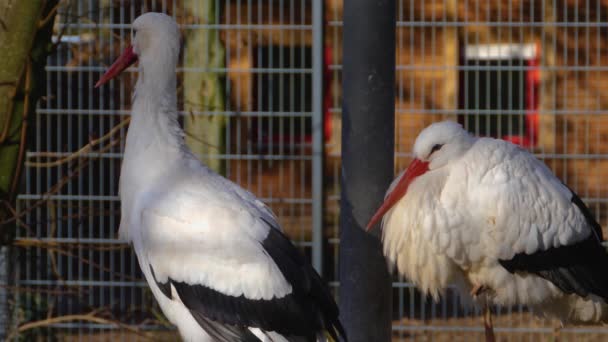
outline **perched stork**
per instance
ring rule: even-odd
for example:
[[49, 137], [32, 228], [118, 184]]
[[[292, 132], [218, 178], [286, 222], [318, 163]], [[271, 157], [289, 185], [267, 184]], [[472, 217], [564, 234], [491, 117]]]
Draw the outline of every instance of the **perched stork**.
[[398, 176], [388, 189], [384, 202], [367, 226], [368, 231], [382, 218], [383, 250], [391, 265], [420, 289], [436, 299], [449, 284], [456, 284], [465, 300], [471, 293], [475, 299], [507, 306], [525, 304], [564, 323], [608, 323], [608, 253], [602, 245], [602, 229], [580, 198], [554, 175], [548, 167], [524, 149], [505, 141], [489, 138], [477, 138], [470, 135], [457, 123], [446, 121], [430, 125], [419, 134], [413, 148], [414, 159], [406, 170]]
[[170, 16], [158, 13], [147, 13], [137, 18], [132, 24], [132, 43], [95, 85], [102, 85], [139, 60], [139, 75], [133, 99], [131, 124], [128, 132], [120, 180], [120, 193], [122, 216], [118, 235], [131, 242], [144, 275], [155, 297], [167, 318], [177, 326], [182, 337], [188, 341], [309, 341], [336, 339], [345, 333], [338, 319], [338, 309], [328, 289], [320, 277], [281, 231], [273, 212], [251, 193], [213, 172], [194, 157], [184, 142], [184, 134], [178, 123], [175, 68], [178, 61], [180, 38], [178, 26]]

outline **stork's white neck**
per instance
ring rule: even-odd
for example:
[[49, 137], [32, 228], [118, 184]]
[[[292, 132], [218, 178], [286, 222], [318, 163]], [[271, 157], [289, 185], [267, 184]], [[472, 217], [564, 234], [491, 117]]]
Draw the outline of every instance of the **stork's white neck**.
[[155, 148], [169, 152], [179, 152], [184, 146], [183, 131], [177, 121], [177, 114], [176, 77], [174, 73], [168, 74], [161, 80], [156, 81], [157, 77], [149, 77], [150, 75], [142, 72], [139, 77], [133, 97], [132, 118], [128, 134], [125, 154], [130, 152], [141, 153], [155, 143]]
[[[174, 178], [170, 174], [190, 156], [184, 141], [184, 133], [177, 121], [177, 114], [176, 78], [174, 73], [168, 74], [164, 79], [153, 83], [153, 78], [144, 72], [140, 74], [134, 95], [131, 121], [127, 136], [120, 178], [120, 194], [122, 211], [123, 215], [130, 213], [140, 199], [148, 193], [160, 187], [167, 181]], [[121, 221], [120, 234], [122, 238], [131, 239], [127, 221], [129, 217], [123, 217]]]
[[177, 121], [176, 66], [178, 61], [179, 49], [171, 44], [175, 40], [147, 40], [145, 34], [138, 36], [143, 40], [134, 42], [134, 51], [138, 54], [139, 68], [139, 74], [133, 98], [132, 119], [127, 137], [121, 178], [128, 178], [132, 184], [141, 186], [154, 183], [159, 174], [165, 173], [182, 157], [189, 154], [184, 142], [184, 133]]

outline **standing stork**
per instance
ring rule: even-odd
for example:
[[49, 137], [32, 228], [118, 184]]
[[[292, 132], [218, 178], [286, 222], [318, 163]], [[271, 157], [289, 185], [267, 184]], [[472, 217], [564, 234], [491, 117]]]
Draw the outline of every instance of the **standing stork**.
[[608, 254], [602, 243], [602, 229], [582, 200], [553, 174], [548, 167], [524, 149], [505, 141], [489, 138], [476, 138], [470, 135], [457, 123], [446, 121], [430, 125], [419, 134], [413, 148], [414, 159], [406, 170], [395, 179], [389, 188], [384, 202], [366, 227], [369, 231], [382, 218], [383, 253], [399, 273], [414, 283], [419, 289], [437, 299], [449, 284], [455, 284], [465, 299], [471, 294], [474, 299], [482, 300], [486, 308], [484, 319], [487, 339], [493, 339], [488, 302], [507, 306], [521, 304], [531, 306], [546, 315], [566, 323], [608, 323]]
[[212, 171], [195, 158], [184, 142], [184, 133], [177, 122], [176, 69], [181, 41], [178, 26], [171, 17], [158, 13], [147, 13], [137, 18], [132, 25], [132, 43], [95, 85], [100, 86], [139, 60], [139, 76], [134, 93], [131, 124], [128, 132], [120, 178], [121, 218], [119, 236], [131, 242], [146, 280], [165, 315], [177, 328], [185, 341], [323, 341], [345, 336], [334, 300], [321, 278], [282, 232], [273, 213], [252, 194]]

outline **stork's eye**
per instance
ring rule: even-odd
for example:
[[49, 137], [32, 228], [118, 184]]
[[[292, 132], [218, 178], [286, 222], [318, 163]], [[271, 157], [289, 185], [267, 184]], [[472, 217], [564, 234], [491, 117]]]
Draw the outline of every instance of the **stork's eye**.
[[435, 152], [441, 149], [443, 145], [444, 144], [435, 144], [432, 148], [429, 154], [429, 156], [433, 154]]

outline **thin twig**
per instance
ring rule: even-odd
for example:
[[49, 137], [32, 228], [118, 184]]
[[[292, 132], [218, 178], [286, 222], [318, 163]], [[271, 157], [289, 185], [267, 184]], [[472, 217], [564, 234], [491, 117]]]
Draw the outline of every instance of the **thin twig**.
[[[51, 189], [43, 194], [41, 199], [37, 201], [32, 205], [26, 208], [18, 213], [14, 210], [11, 210], [13, 216], [0, 222], [0, 227], [15, 221], [20, 222], [20, 218], [27, 214], [47, 201], [50, 196], [55, 193], [62, 189], [64, 185], [68, 183], [72, 178], [78, 175], [81, 170], [85, 168], [89, 164], [89, 160], [85, 160], [76, 166], [74, 170], [65, 176], [57, 183], [51, 187]], [[99, 153], [102, 153], [110, 149], [116, 142], [112, 142], [107, 146], [100, 150]], [[24, 222], [23, 224], [24, 227], [28, 227]], [[12, 209], [9, 203], [8, 207]]]
[[[45, 248], [49, 254], [55, 253], [70, 257], [79, 259], [79, 261], [92, 267], [105, 272], [113, 276], [133, 281], [140, 281], [141, 279], [115, 271], [108, 267], [101, 266], [101, 265], [84, 257], [74, 254], [66, 249], [73, 249], [79, 247], [86, 247], [91, 250], [90, 246], [83, 244], [73, 244], [45, 241], [41, 241], [35, 238], [31, 238], [29, 239], [20, 239], [14, 242], [13, 246], [17, 247], [28, 248], [32, 247], [41, 248]], [[95, 250], [102, 251], [125, 249], [130, 248], [127, 244], [121, 245], [105, 248], [107, 249], [100, 248]], [[61, 277], [57, 277], [62, 281]]]
[[12, 206], [9, 201], [5, 200], [1, 200], [0, 203], [4, 204], [6, 209], [11, 212], [18, 226], [20, 226], [27, 230], [30, 235], [34, 235], [31, 229], [31, 227], [21, 220], [18, 213], [17, 212]]
[[[113, 128], [107, 133], [103, 136], [97, 139], [92, 140], [87, 144], [82, 147], [77, 151], [71, 154], [66, 157], [50, 162], [25, 162], [26, 166], [31, 167], [43, 168], [54, 167], [67, 163], [81, 156], [82, 155], [91, 151], [93, 147], [107, 140], [112, 137], [115, 133], [125, 126], [130, 122], [130, 116], [128, 118], [122, 121]], [[110, 146], [117, 144], [119, 140], [114, 140], [116, 141], [111, 142]]]
[[61, 248], [72, 249], [83, 248], [91, 250], [100, 251], [110, 251], [121, 250], [130, 248], [127, 243], [123, 243], [109, 246], [101, 243], [66, 242], [51, 241], [41, 240], [38, 238], [20, 238], [14, 242], [12, 246], [27, 248], [33, 247], [42, 248], [50, 248], [54, 249]]
[[2, 288], [15, 293], [23, 293], [40, 294], [55, 295], [59, 296], [70, 295], [78, 295], [80, 291], [81, 287], [79, 286], [65, 286], [68, 287], [78, 287], [80, 290], [54, 290], [41, 288], [38, 286], [34, 287], [14, 286], [4, 285], [0, 284], [0, 288]]
[[[76, 219], [88, 218], [92, 216], [99, 217], [115, 217], [119, 214], [120, 210], [90, 210], [86, 213], [76, 213], [68, 215], [66, 214], [56, 218], [56, 222], [65, 221]], [[52, 223], [50, 219], [42, 219], [38, 220], [30, 220], [28, 225], [47, 225]], [[68, 205], [59, 205], [58, 208], [64, 208], [68, 207]], [[84, 210], [85, 208], [81, 208]]]
[[118, 272], [114, 271], [110, 268], [101, 266], [100, 264], [90, 260], [90, 259], [77, 255], [68, 251], [67, 250], [49, 246], [48, 249], [56, 252], [59, 254], [79, 259], [82, 263], [87, 264], [95, 268], [117, 277], [125, 279], [132, 281], [137, 281], [142, 280], [135, 277]]
[[16, 193], [23, 164], [23, 159], [25, 154], [28, 122], [27, 119], [29, 114], [31, 89], [32, 67], [32, 60], [28, 57], [25, 71], [24, 102], [22, 116], [20, 140], [15, 170], [9, 194], [9, 199], [13, 199]]
[[[67, 163], [81, 156], [82, 155], [90, 152], [93, 146], [98, 145], [100, 142], [95, 139], [90, 143], [84, 146], [79, 150], [61, 159], [50, 162], [26, 162], [25, 165], [29, 167], [44, 168], [59, 166], [63, 164]], [[54, 158], [58, 158], [61, 156], [54, 152], [42, 152], [38, 154], [38, 157]], [[121, 141], [119, 140], [112, 140], [109, 144], [104, 147], [105, 148], [96, 152], [97, 153], [101, 153], [105, 152], [116, 145]], [[104, 135], [104, 140], [106, 138]]]
[[32, 205], [26, 208], [20, 212], [15, 214], [11, 217], [0, 222], [0, 227], [18, 220], [47, 201], [50, 196], [62, 189], [65, 184], [66, 184], [74, 177], [83, 169], [88, 165], [88, 160], [86, 160], [80, 164], [78, 164], [74, 170], [65, 176], [57, 183], [51, 187], [51, 189], [43, 194], [41, 199], [37, 201]]
[[[56, 216], [56, 209], [53, 201], [49, 200], [48, 203], [48, 211], [51, 217], [51, 230], [50, 234], [51, 237], [55, 235], [57, 229], [57, 225], [55, 220]], [[55, 255], [52, 250], [53, 249], [48, 249], [47, 252], [49, 256], [52, 271], [55, 276], [58, 280], [62, 281], [64, 280], [60, 273], [58, 269], [57, 263]]]
[[134, 326], [125, 324], [120, 322], [96, 316], [96, 311], [86, 314], [81, 314], [58, 316], [36, 321], [25, 323], [19, 326], [16, 331], [15, 331], [8, 336], [7, 341], [17, 336], [16, 335], [28, 330], [44, 327], [55, 324], [74, 321], [86, 321], [100, 324], [115, 325], [138, 335], [149, 340], [158, 340]]
[[59, 7], [62, 3], [63, 1], [61, 0], [59, 1], [58, 1], [56, 5], [52, 8], [44, 19], [40, 20], [38, 24], [38, 28], [41, 28], [45, 26], [54, 16], [57, 12]]

